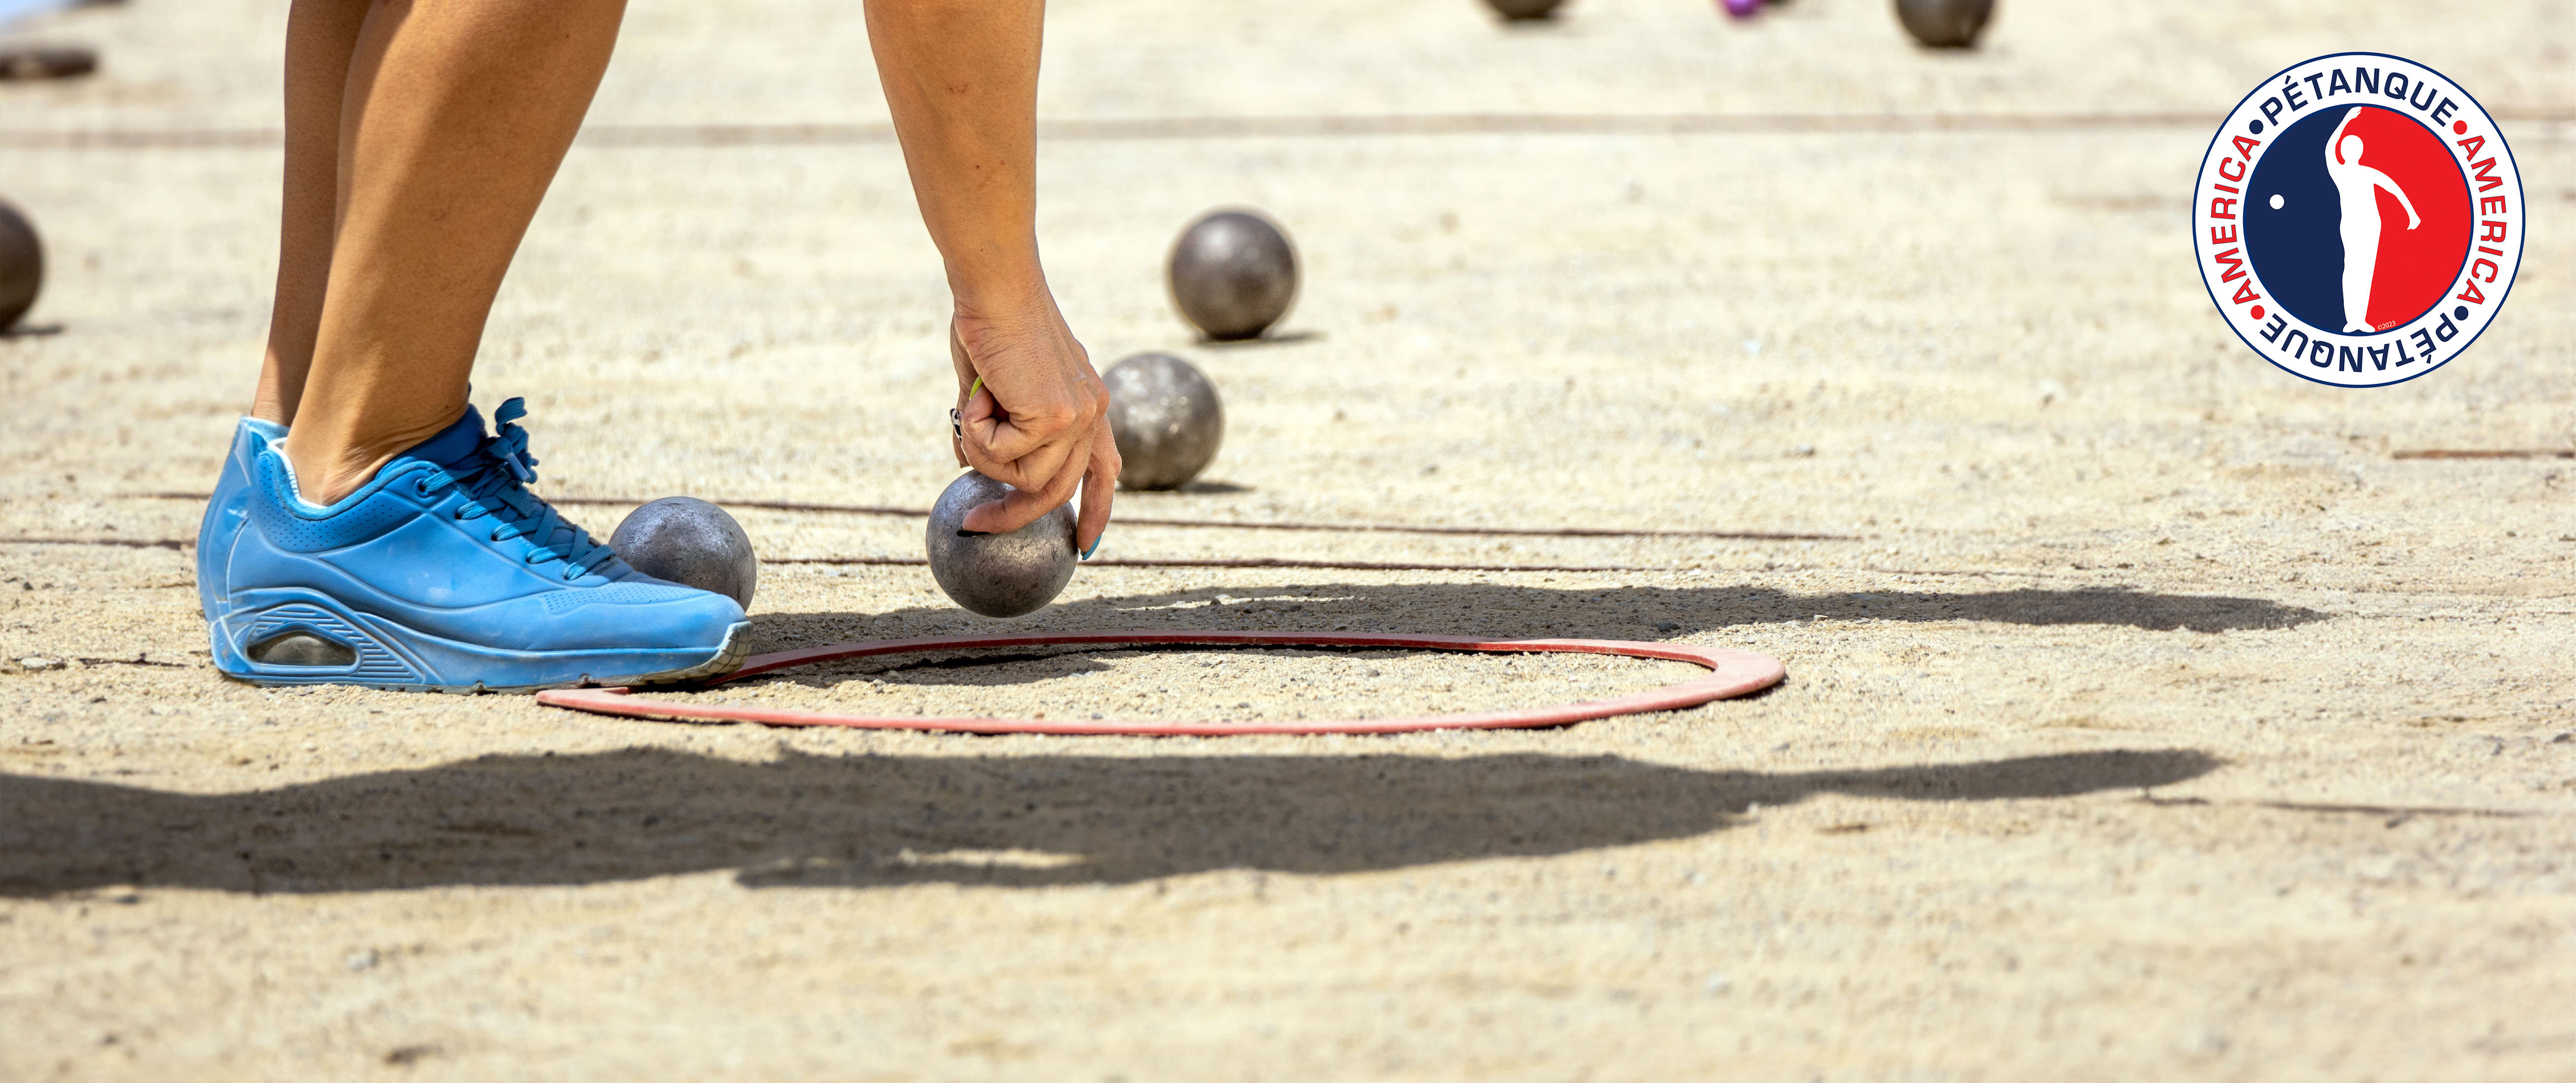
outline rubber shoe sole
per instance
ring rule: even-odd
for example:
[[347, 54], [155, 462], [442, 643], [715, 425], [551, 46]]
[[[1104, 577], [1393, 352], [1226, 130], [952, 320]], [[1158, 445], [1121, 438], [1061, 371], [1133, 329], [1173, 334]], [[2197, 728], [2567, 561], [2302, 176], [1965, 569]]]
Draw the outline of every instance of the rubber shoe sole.
[[[260, 687], [343, 686], [407, 692], [516, 694], [571, 687], [655, 687], [688, 684], [731, 673], [750, 657], [749, 621], [731, 624], [713, 653], [682, 665], [641, 673], [583, 673], [570, 679], [522, 684], [492, 685], [480, 680], [465, 685], [420, 679], [428, 667], [413, 661], [425, 646], [480, 653], [480, 649], [408, 632], [408, 650], [389, 650], [384, 641], [332, 609], [304, 602], [271, 607], [248, 618], [253, 644], [242, 661], [248, 672], [222, 671], [227, 679]], [[259, 645], [299, 638], [338, 649], [348, 658], [273, 665], [252, 659]], [[633, 651], [576, 651], [557, 655], [518, 653], [517, 660], [558, 660], [576, 669], [584, 655], [632, 655]]]

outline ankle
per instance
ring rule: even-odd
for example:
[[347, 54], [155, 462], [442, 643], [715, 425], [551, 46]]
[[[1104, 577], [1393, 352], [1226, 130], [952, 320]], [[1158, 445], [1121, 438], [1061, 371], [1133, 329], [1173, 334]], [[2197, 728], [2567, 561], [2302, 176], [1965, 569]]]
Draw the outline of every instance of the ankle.
[[375, 453], [355, 448], [330, 448], [324, 441], [291, 436], [280, 447], [292, 467], [297, 496], [307, 504], [326, 507], [336, 503], [370, 482], [393, 456], [391, 452]]
[[354, 425], [311, 409], [304, 410], [282, 448], [293, 469], [300, 497], [309, 504], [329, 506], [372, 481], [388, 462], [441, 433], [457, 422], [465, 409], [461, 404], [453, 413], [410, 424], [382, 422]]
[[291, 425], [292, 416], [282, 404], [264, 396], [255, 402], [247, 416], [254, 419], [275, 424], [283, 428]]

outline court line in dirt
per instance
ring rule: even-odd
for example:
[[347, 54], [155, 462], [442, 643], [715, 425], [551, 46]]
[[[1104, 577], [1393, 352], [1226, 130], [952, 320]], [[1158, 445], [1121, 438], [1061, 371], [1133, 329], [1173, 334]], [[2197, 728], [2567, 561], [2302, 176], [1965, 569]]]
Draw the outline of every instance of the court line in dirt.
[[2565, 813], [2538, 809], [2507, 809], [2466, 806], [2408, 806], [2253, 799], [2249, 800], [2214, 799], [2194, 797], [2168, 798], [2146, 795], [2139, 800], [2156, 807], [2224, 806], [2322, 814], [2350, 814], [2392, 817], [2391, 828], [2414, 817], [2451, 817], [2516, 819], [2558, 816]]
[[[1739, 569], [1687, 566], [1591, 565], [1488, 565], [1308, 560], [1279, 558], [1177, 559], [1111, 559], [1085, 563], [1086, 568], [1206, 568], [1392, 571], [1455, 571], [1509, 573], [1711, 573], [1776, 574], [1782, 572], [1832, 572], [1908, 576], [2015, 576], [2029, 578], [2050, 578], [2085, 575], [2083, 571], [1992, 569], [1905, 569], [1804, 565], [1795, 568]], [[0, 545], [17, 545], [194, 549], [191, 539], [107, 539], [0, 537]], [[929, 564], [926, 558], [869, 556], [761, 558], [762, 565], [805, 565], [919, 567]]]
[[[1522, 573], [1779, 574], [1783, 572], [1833, 572], [1909, 576], [2011, 576], [2034, 578], [2079, 576], [2085, 573], [2044, 570], [1976, 569], [1901, 569], [1804, 565], [1794, 569], [1739, 569], [1686, 566], [1580, 565], [1485, 565], [1309, 560], [1277, 558], [1201, 559], [1114, 559], [1085, 562], [1083, 569], [1150, 568], [1203, 568], [1386, 571], [1452, 571]], [[800, 557], [760, 559], [762, 565], [829, 565], [916, 567], [928, 565], [926, 558], [890, 557]]]
[[2487, 460], [2576, 459], [2576, 449], [2417, 449], [2392, 452], [2391, 459], [2398, 460]]
[[[1154, 526], [1196, 529], [1230, 529], [1329, 532], [1360, 532], [1469, 536], [1616, 538], [1684, 538], [1774, 541], [1861, 541], [1860, 536], [1778, 532], [1564, 528], [1459, 527], [1361, 523], [1349, 524], [1180, 519], [1118, 516], [1116, 522], [1124, 526]], [[929, 516], [928, 510], [889, 506], [718, 499], [709, 501], [725, 508], [922, 518]], [[641, 498], [556, 496], [548, 498], [552, 503], [577, 506], [640, 506], [651, 501]], [[129, 494], [134, 499], [205, 500], [209, 494], [168, 492]]]
[[[2195, 113], [2055, 114], [1853, 113], [1471, 114], [1281, 115], [1041, 119], [1039, 139], [1079, 141], [1161, 141], [1201, 139], [1477, 135], [1642, 135], [1884, 133], [1943, 131], [2016, 132], [2170, 127], [2207, 128], [2223, 119], [2220, 115]], [[890, 144], [896, 140], [891, 126], [880, 124], [808, 124], [804, 125], [626, 125], [586, 128], [581, 137], [594, 145], [613, 147], [688, 147]]]
[[[1528, 572], [1634, 572], [1667, 573], [1702, 569], [1664, 566], [1571, 565], [1483, 565], [1301, 560], [1274, 558], [1235, 558], [1231, 559], [1105, 560], [1088, 562], [1083, 566], [1094, 568], [1200, 568], [1292, 568], [1336, 570]], [[194, 542], [178, 539], [147, 540], [1, 537], [0, 545], [98, 546], [132, 548], [194, 548]], [[870, 556], [866, 557], [813, 557], [763, 558], [758, 562], [767, 565], [928, 566], [927, 558]]]
[[[1213, 116], [1051, 119], [1039, 122], [1040, 139], [1067, 141], [1164, 141], [1202, 139], [1487, 135], [1660, 135], [1986, 133], [2045, 133], [2166, 128], [2207, 129], [2222, 121], [2220, 114], [2195, 112], [2084, 113], [1677, 113], [1671, 114], [1529, 113]], [[878, 123], [810, 123], [806, 124], [590, 125], [581, 130], [580, 143], [596, 147], [679, 148], [894, 145], [892, 126]], [[212, 128], [0, 129], [0, 148], [35, 150], [275, 149], [283, 144], [281, 128]], [[2576, 122], [2576, 110], [2543, 107], [2493, 109], [2498, 120], [2535, 123]]]
[[[1406, 571], [1544, 572], [1549, 573], [1610, 572], [1667, 573], [1694, 570], [1680, 567], [1559, 565], [1486, 565], [1310, 560], [1274, 558], [1204, 559], [1115, 559], [1084, 562], [1083, 568], [1206, 568]], [[765, 565], [928, 566], [927, 558], [885, 557], [804, 557], [760, 560]]]
[[[1327, 532], [1394, 533], [1433, 535], [1475, 536], [1619, 538], [1691, 538], [1725, 540], [1802, 541], [1861, 541], [1859, 536], [1784, 532], [1569, 528], [1470, 527], [1367, 523], [1330, 523], [1181, 519], [1120, 515], [1114, 521], [1123, 526], [1155, 526], [1192, 529], [1228, 529]], [[883, 506], [822, 504], [780, 501], [712, 500], [720, 506], [730, 508], [927, 518], [927, 510]], [[628, 498], [559, 497], [552, 502], [576, 505], [639, 506], [647, 501]]]
[[194, 547], [194, 541], [186, 539], [138, 539], [82, 538], [8, 537], [0, 539], [0, 544], [113, 547], [130, 548], [159, 548], [175, 550]]

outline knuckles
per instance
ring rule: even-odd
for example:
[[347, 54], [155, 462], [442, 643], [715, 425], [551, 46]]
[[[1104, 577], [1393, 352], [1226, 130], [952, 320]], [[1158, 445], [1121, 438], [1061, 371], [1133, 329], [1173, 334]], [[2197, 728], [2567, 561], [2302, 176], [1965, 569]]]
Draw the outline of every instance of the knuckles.
[[1023, 414], [1014, 414], [1013, 419], [1024, 430], [1038, 432], [1056, 432], [1073, 426], [1079, 419], [1081, 411], [1077, 404], [1061, 401], [1050, 401], [1039, 404]]

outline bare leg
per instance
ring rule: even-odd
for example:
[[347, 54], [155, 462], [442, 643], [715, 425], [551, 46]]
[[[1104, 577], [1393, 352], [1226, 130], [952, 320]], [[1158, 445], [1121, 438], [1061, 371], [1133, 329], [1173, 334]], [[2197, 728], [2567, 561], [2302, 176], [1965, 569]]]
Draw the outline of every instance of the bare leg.
[[368, 0], [294, 0], [288, 24], [285, 62], [285, 155], [278, 276], [266, 354], [251, 415], [280, 424], [291, 424], [307, 377], [330, 264], [337, 201], [340, 116], [352, 53], [368, 8]]
[[[466, 384], [492, 301], [518, 245], [590, 103], [614, 44], [624, 0], [375, 0], [353, 42], [336, 128], [335, 224], [301, 391], [287, 448], [306, 501], [329, 503], [362, 485], [392, 456], [442, 430], [464, 412]], [[287, 397], [295, 360], [273, 329], [270, 366], [281, 403]], [[317, 266], [308, 252], [293, 271], [307, 274]], [[290, 191], [310, 195], [298, 186], [290, 157]]]

